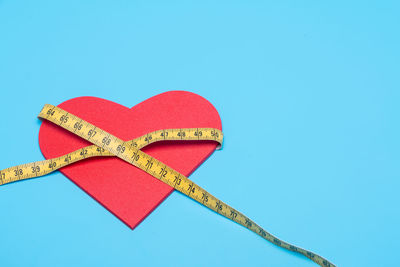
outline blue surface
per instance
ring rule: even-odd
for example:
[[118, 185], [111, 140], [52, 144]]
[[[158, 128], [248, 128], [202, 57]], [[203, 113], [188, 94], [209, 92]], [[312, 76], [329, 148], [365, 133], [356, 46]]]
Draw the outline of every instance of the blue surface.
[[[272, 233], [287, 241], [319, 253], [339, 266], [394, 266], [398, 264], [400, 229], [399, 193], [400, 179], [399, 69], [400, 26], [398, 1], [382, 1], [371, 4], [360, 1], [321, 2], [313, 0], [301, 5], [298, 1], [217, 1], [113, 1], [22, 1], [0, 0], [0, 111], [2, 118], [0, 129], [1, 150], [0, 168], [42, 159], [37, 140], [40, 123], [36, 116], [44, 103], [57, 104], [75, 96], [91, 95], [109, 99], [130, 107], [160, 92], [179, 89], [193, 91], [209, 99], [220, 112], [226, 139], [224, 149], [215, 153], [190, 177], [207, 190], [249, 216]], [[0, 187], [0, 266], [315, 266], [311, 261], [278, 248], [238, 225], [214, 213], [179, 193], [174, 193], [140, 225], [132, 231], [58, 172], [42, 178]], [[250, 133], [259, 143], [241, 143], [241, 135]], [[265, 158], [265, 164], [256, 169], [251, 166], [256, 157]], [[245, 165], [235, 164], [239, 156]]]

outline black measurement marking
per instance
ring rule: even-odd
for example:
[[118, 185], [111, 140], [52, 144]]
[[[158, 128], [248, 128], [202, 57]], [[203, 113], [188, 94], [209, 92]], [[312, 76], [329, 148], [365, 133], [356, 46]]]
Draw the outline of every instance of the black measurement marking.
[[168, 131], [167, 133], [164, 129], [163, 132], [159, 135], [162, 137], [163, 137], [164, 141], [168, 135]]
[[135, 161], [137, 162], [139, 160], [140, 156], [138, 153], [138, 149], [132, 156], [131, 158], [133, 159], [132, 162], [132, 164], [134, 160]]
[[46, 118], [50, 117], [48, 116], [53, 116], [55, 112], [51, 107], [47, 112], [47, 117]]
[[84, 159], [85, 157], [86, 156], [88, 152], [87, 153], [87, 149], [83, 148], [82, 149], [80, 153], [80, 154]]
[[222, 205], [220, 201], [219, 201], [215, 203], [217, 204], [216, 205], [215, 208], [218, 213], [222, 210]]
[[83, 126], [82, 122], [81, 124], [82, 120], [79, 121], [81, 122], [76, 122], [74, 125], [74, 134], [77, 130], [81, 130]]
[[138, 146], [136, 142], [132, 142], [131, 145], [132, 147], [133, 145], [136, 149], [137, 147]]
[[232, 219], [235, 219], [237, 216], [238, 215], [236, 211], [232, 209], [230, 211], [230, 217], [231, 215]]
[[181, 140], [186, 136], [186, 135], [185, 131], [182, 131], [182, 129], [179, 129], [179, 133], [178, 131], [177, 136], [179, 136]]
[[64, 162], [70, 163], [68, 162], [72, 159], [71, 158], [70, 154], [67, 154], [66, 158], [64, 160]]
[[[306, 253], [308, 257], [313, 258], [315, 257], [315, 254], [311, 253], [313, 252], [307, 251]], [[275, 241], [277, 239], [274, 239], [274, 243]], [[280, 244], [280, 241], [279, 242]]]
[[152, 135], [149, 135], [149, 134], [145, 137], [145, 141], [148, 143], [150, 143], [150, 142], [152, 139]]
[[252, 226], [252, 221], [251, 223], [250, 219], [246, 218], [245, 221], [246, 227], [251, 228]]
[[207, 203], [208, 201], [208, 195], [206, 193], [202, 193], [202, 197], [201, 198], [203, 203]]
[[159, 175], [161, 179], [166, 177], [167, 173], [168, 173], [166, 169], [166, 166], [164, 166], [159, 173]]
[[17, 176], [20, 177], [18, 176], [23, 175], [23, 170], [21, 169], [15, 169], [14, 172], [15, 175], [13, 176]]
[[88, 132], [88, 139], [86, 140], [88, 140], [93, 137], [97, 134], [96, 127], [94, 129], [90, 129]]
[[148, 159], [145, 165], [146, 169], [146, 173], [148, 170], [149, 169], [151, 169], [153, 165], [152, 159], [149, 160]]
[[181, 180], [180, 175], [180, 174], [179, 173], [177, 177], [176, 175], [174, 178], [174, 187], [175, 189], [176, 185], [180, 185], [181, 183], [182, 178]]
[[195, 188], [193, 183], [189, 184], [187, 191], [188, 190], [189, 191], [188, 195], [189, 197], [191, 193], [195, 193]]
[[52, 162], [52, 161], [51, 159], [49, 166], [48, 167], [52, 169], [56, 167], [56, 162]]
[[98, 152], [101, 154], [106, 151], [104, 150], [106, 149], [99, 147], [97, 147], [96, 150]]
[[107, 135], [107, 136], [102, 139], [102, 141], [103, 147], [102, 145], [103, 149], [106, 144], [107, 146], [110, 145], [111, 141], [111, 138], [109, 138], [110, 134]]
[[266, 232], [262, 229], [260, 227], [259, 232], [263, 237], [266, 237]]
[[40, 167], [38, 166], [33, 165], [35, 166], [31, 167], [32, 173], [34, 173], [37, 177], [37, 175], [40, 171]]
[[60, 119], [60, 125], [59, 123], [60, 127], [63, 123], [67, 123], [69, 118], [68, 115], [70, 113], [67, 112], [66, 114], [61, 116]]
[[125, 146], [123, 145], [118, 145], [117, 149], [118, 155], [119, 153], [123, 154], [125, 150]]

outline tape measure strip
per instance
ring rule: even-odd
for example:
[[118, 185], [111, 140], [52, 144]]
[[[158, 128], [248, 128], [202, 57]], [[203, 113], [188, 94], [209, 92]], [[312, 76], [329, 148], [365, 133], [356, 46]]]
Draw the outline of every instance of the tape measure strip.
[[[32, 178], [40, 177], [55, 171], [61, 168], [82, 160], [89, 158], [101, 156], [115, 156], [114, 154], [96, 145], [90, 145], [59, 157], [47, 160], [39, 161], [16, 166], [2, 170], [0, 170], [0, 185]], [[212, 128], [183, 128], [181, 129], [169, 129], [157, 130], [126, 142], [128, 146], [132, 146], [138, 149], [141, 149], [146, 146], [159, 141], [186, 141], [190, 140], [203, 141], [215, 141], [219, 143], [217, 149], [222, 146], [223, 136], [222, 132], [220, 130]], [[82, 127], [82, 124], [75, 123], [73, 128], [78, 129]], [[93, 137], [98, 133], [95, 130], [87, 134]]]
[[[46, 119], [93, 143], [98, 147], [118, 157], [139, 168], [207, 207], [229, 219], [238, 223], [278, 246], [303, 255], [309, 258], [321, 266], [336, 266], [317, 254], [287, 243], [277, 238], [266, 231], [244, 215], [218, 199], [196, 184], [183, 175], [132, 145], [132, 141], [126, 142], [67, 112], [57, 107], [50, 105], [45, 105], [39, 115], [40, 118]], [[218, 130], [214, 129], [212, 137], [216, 140], [220, 138], [222, 142], [222, 134]], [[185, 140], [182, 134], [187, 132], [179, 130], [180, 136], [175, 140]], [[19, 177], [18, 171], [14, 174]], [[3, 170], [0, 175], [3, 175]], [[96, 134], [91, 133], [96, 132]]]

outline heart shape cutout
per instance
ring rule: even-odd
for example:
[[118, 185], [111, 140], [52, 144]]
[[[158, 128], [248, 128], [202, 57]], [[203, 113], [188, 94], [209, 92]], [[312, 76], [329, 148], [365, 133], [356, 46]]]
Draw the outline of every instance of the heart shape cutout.
[[[89, 122], [126, 141], [159, 129], [209, 127], [222, 129], [220, 117], [218, 113], [211, 103], [199, 95], [184, 91], [169, 91], [150, 98], [131, 108], [103, 99], [95, 97], [79, 97], [68, 100], [57, 106]], [[78, 162], [63, 168], [60, 171], [83, 190], [131, 228], [134, 228], [172, 192], [174, 189], [139, 169], [115, 157], [98, 157]], [[169, 141], [152, 144], [142, 150], [160, 160], [188, 177], [205, 160], [215, 151], [217, 144], [211, 141], [184, 141], [173, 142]], [[43, 121], [39, 133], [39, 143], [42, 153], [46, 159], [57, 157], [92, 144], [47, 121]]]

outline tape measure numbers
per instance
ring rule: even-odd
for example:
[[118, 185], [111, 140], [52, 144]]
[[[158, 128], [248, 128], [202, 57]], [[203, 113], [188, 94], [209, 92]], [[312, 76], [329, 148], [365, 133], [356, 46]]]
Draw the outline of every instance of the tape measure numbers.
[[212, 128], [199, 128], [165, 129], [155, 131], [129, 141], [124, 141], [89, 123], [55, 106], [46, 104], [40, 112], [39, 117], [48, 120], [94, 144], [56, 158], [11, 167], [0, 171], [0, 185], [45, 175], [65, 166], [87, 158], [102, 156], [116, 156], [137, 167], [214, 211], [254, 232], [265, 239], [285, 249], [302, 254], [321, 266], [336, 266], [322, 257], [312, 252], [290, 244], [283, 241], [269, 233], [246, 216], [215, 197], [183, 175], [177, 171], [142, 151], [140, 149], [152, 143], [167, 140], [213, 140], [222, 145], [223, 135], [220, 130]]
[[[101, 147], [95, 145], [91, 145], [59, 157], [51, 159], [29, 163], [8, 168], [0, 171], [0, 185], [22, 180], [43, 176], [75, 162], [93, 157], [106, 156], [115, 156], [115, 155]], [[132, 146], [138, 149], [141, 149], [148, 145], [160, 141], [185, 140], [212, 140], [219, 143], [218, 150], [222, 145], [222, 140], [223, 136], [221, 130], [210, 128], [183, 128], [181, 129], [170, 129], [158, 130], [126, 142], [126, 146], [117, 149], [122, 151], [123, 154], [127, 146]], [[97, 130], [88, 130], [88, 137], [93, 137], [97, 134]], [[81, 123], [74, 123], [74, 129], [78, 129], [83, 127]]]

